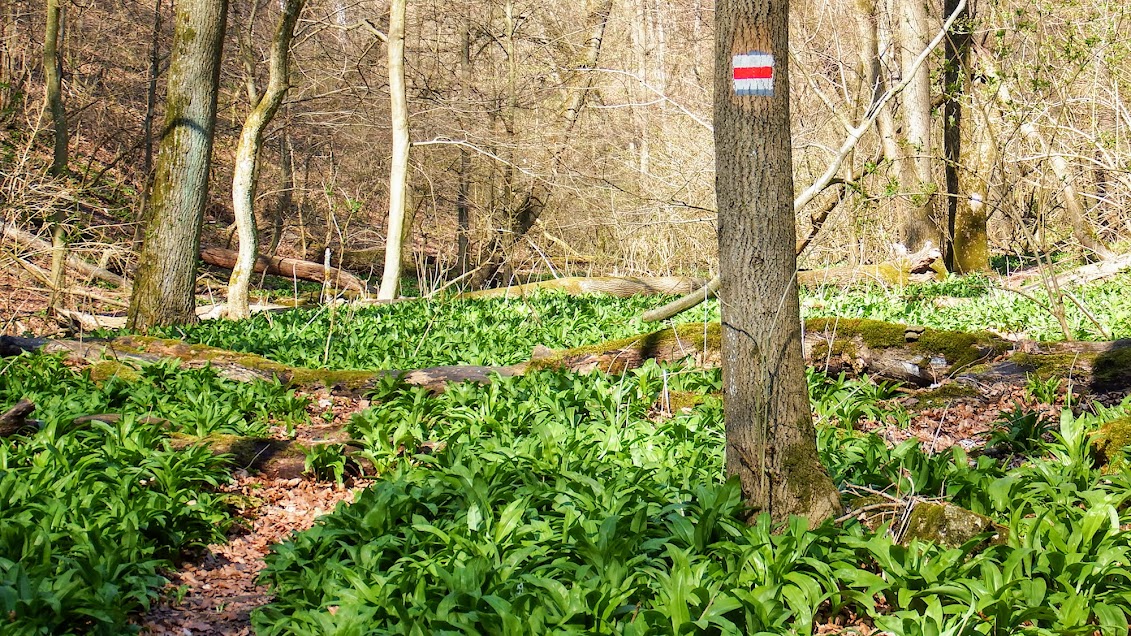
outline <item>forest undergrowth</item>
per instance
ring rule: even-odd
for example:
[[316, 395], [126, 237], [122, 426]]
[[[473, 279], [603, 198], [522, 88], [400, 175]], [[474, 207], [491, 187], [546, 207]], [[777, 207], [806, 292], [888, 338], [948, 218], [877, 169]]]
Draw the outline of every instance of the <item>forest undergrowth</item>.
[[[178, 605], [195, 608], [199, 634], [227, 604], [185, 576], [224, 553], [221, 544], [257, 535], [259, 522], [248, 511], [302, 482], [260, 482], [207, 445], [217, 435], [293, 439], [314, 424], [339, 423], [347, 436], [305, 448], [307, 477], [324, 481], [325, 509], [296, 513], [291, 536], [276, 523], [264, 564], [230, 569], [261, 586], [224, 625], [261, 634], [676, 633], [1126, 634], [1131, 613], [1131, 482], [1118, 425], [1131, 417], [1131, 400], [1096, 402], [1063, 379], [1031, 378], [1026, 387], [983, 386], [944, 400], [872, 380], [809, 374], [820, 452], [850, 508], [838, 522], [810, 530], [800, 521], [778, 528], [743, 508], [736, 483], [724, 481], [721, 374], [684, 364], [648, 365], [622, 374], [541, 371], [433, 393], [392, 379], [349, 403], [267, 382], [239, 383], [221, 379], [214, 370], [152, 365], [106, 379], [51, 356], [29, 354], [0, 360], [0, 410], [26, 398], [35, 404], [32, 425], [0, 441], [0, 625], [4, 633], [183, 633], [189, 623], [161, 622]], [[455, 363], [501, 365], [526, 360], [534, 347], [566, 348], [648, 331], [632, 316], [664, 300], [539, 295], [523, 299], [407, 302], [373, 308], [322, 307], [170, 330], [165, 334], [309, 367], [405, 369]], [[1015, 296], [982, 279], [968, 279], [900, 289], [819, 290], [802, 298], [806, 312], [1057, 338], [1055, 321], [1045, 322], [1037, 305], [1048, 298]], [[907, 523], [915, 506], [946, 503], [986, 518], [984, 529], [960, 540], [917, 537]], [[1127, 276], [1077, 292], [1111, 335], [1131, 338]], [[1068, 308], [1070, 323], [1080, 337], [1099, 339], [1091, 319]], [[706, 305], [683, 320], [717, 319], [717, 305]]]

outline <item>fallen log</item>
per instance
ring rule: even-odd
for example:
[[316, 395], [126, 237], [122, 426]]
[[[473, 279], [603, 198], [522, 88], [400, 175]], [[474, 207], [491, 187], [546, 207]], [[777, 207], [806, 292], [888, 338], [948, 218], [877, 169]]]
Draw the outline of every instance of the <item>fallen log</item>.
[[[118, 286], [124, 291], [128, 291], [131, 283], [123, 277], [91, 263], [72, 253], [68, 253], [65, 261], [68, 268], [72, 269], [87, 277], [100, 279]], [[21, 230], [13, 224], [0, 221], [0, 227], [4, 237], [14, 242], [19, 247], [29, 248], [33, 251], [44, 254], [49, 254], [54, 249], [51, 244], [30, 233]]]
[[[489, 383], [494, 375], [513, 376], [539, 369], [562, 369], [585, 373], [597, 370], [618, 374], [648, 362], [687, 362], [704, 368], [720, 365], [721, 326], [717, 323], [691, 323], [627, 338], [561, 351], [537, 349], [529, 361], [505, 367], [458, 365], [409, 370], [331, 370], [291, 367], [256, 355], [144, 336], [125, 336], [103, 341], [84, 341], [28, 339], [0, 336], [0, 356], [36, 349], [99, 365], [98, 376], [133, 372], [134, 366], [175, 358], [188, 368], [210, 365], [222, 377], [237, 381], [266, 380], [308, 389], [324, 387], [338, 394], [363, 395], [392, 375], [412, 385], [442, 392], [448, 384], [469, 381]], [[930, 386], [949, 378], [965, 378], [975, 381], [1025, 383], [1030, 373], [1042, 378], [1073, 377], [1078, 386], [1101, 392], [1121, 390], [1131, 386], [1131, 340], [1097, 343], [1016, 343], [986, 332], [972, 333], [945, 331], [869, 320], [821, 318], [806, 320], [802, 347], [808, 364], [829, 373], [863, 374], [916, 387]]]
[[[332, 267], [328, 269], [322, 264], [297, 259], [260, 255], [255, 262], [255, 273], [260, 274], [266, 273], [272, 275], [294, 278], [321, 283], [328, 282], [340, 288], [356, 291], [364, 296], [372, 293], [366, 282], [356, 276], [339, 268]], [[238, 252], [216, 247], [206, 247], [201, 250], [201, 258], [207, 264], [230, 270], [235, 266]]]
[[9, 437], [16, 434], [28, 425], [27, 417], [37, 408], [30, 400], [22, 399], [2, 414], [0, 414], [0, 439]]
[[592, 294], [606, 294], [624, 298], [636, 295], [668, 295], [685, 294], [702, 287], [706, 282], [703, 278], [674, 277], [567, 277], [528, 283], [514, 286], [473, 291], [460, 294], [459, 298], [499, 298], [520, 297], [544, 290], [562, 291], [571, 295]]
[[[1077, 286], [1111, 277], [1131, 268], [1131, 251], [1129, 253], [1103, 260], [1064, 272], [1056, 276], [1055, 280], [1058, 287]], [[1044, 280], [1024, 285], [1021, 289], [1026, 292], [1031, 292], [1041, 288], [1046, 284]]]

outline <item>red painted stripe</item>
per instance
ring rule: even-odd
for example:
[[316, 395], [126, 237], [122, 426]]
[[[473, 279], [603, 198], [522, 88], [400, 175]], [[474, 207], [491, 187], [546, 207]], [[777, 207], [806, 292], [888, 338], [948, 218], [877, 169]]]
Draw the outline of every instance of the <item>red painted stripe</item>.
[[767, 66], [765, 67], [753, 67], [735, 68], [733, 72], [733, 80], [760, 79], [769, 79], [773, 78], [773, 66]]

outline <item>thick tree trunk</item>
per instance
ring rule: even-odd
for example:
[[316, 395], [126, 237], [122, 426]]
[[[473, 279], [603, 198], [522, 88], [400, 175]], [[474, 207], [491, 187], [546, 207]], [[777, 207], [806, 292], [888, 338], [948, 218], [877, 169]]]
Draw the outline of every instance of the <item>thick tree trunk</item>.
[[296, 23], [306, 0], [286, 0], [282, 7], [282, 15], [271, 45], [268, 86], [245, 120], [236, 151], [232, 190], [233, 208], [239, 240], [239, 254], [229, 281], [226, 316], [231, 319], [244, 319], [250, 316], [248, 297], [251, 277], [259, 251], [258, 230], [255, 219], [254, 208], [259, 168], [258, 158], [262, 145], [264, 131], [276, 114], [289, 88], [289, 51]]
[[[975, 217], [960, 219], [964, 211], [972, 213], [966, 217], [973, 217], [984, 209], [984, 192], [972, 193], [967, 200], [972, 203], [976, 194], [981, 196], [974, 211], [965, 204], [962, 190], [961, 167], [964, 159], [962, 148], [963, 114], [962, 102], [967, 81], [970, 43], [970, 14], [965, 9], [946, 39], [944, 50], [944, 90], [943, 131], [945, 184], [947, 196], [945, 200], [947, 225], [946, 240], [943, 246], [947, 270], [955, 271], [960, 260], [966, 268], [973, 267], [973, 271], [988, 268], [988, 255], [984, 266], [977, 265], [981, 253]], [[958, 5], [958, 0], [944, 0], [945, 15], [953, 13]], [[969, 259], [958, 253], [959, 247], [973, 250]], [[958, 235], [960, 224], [968, 240], [959, 240]], [[985, 236], [983, 219], [981, 235]]]
[[911, 193], [904, 220], [904, 242], [909, 251], [918, 251], [930, 242], [938, 247], [945, 244], [940, 240], [942, 233], [936, 218], [934, 204], [936, 187], [932, 172], [933, 153], [931, 137], [931, 118], [930, 69], [924, 64], [913, 70], [918, 53], [926, 48], [929, 41], [928, 15], [925, 0], [900, 0], [900, 30], [904, 75], [911, 78], [904, 95], [903, 106], [904, 122], [904, 152], [908, 155], [903, 161], [903, 189]]
[[144, 235], [129, 312], [128, 325], [143, 332], [151, 326], [188, 323], [196, 320], [195, 305], [196, 259], [199, 252], [200, 232], [208, 196], [208, 183], [216, 110], [220, 64], [227, 11], [227, 0], [179, 0], [176, 9], [175, 28], [167, 86], [166, 117], [146, 212]]
[[378, 300], [390, 300], [398, 297], [402, 264], [402, 252], [406, 230], [407, 180], [408, 158], [410, 147], [409, 127], [404, 65], [406, 0], [392, 0], [390, 8], [390, 25], [388, 37], [388, 55], [392, 140], [392, 159], [390, 169], [389, 194], [389, 220], [382, 280], [378, 296]]
[[838, 492], [817, 457], [815, 434], [804, 380], [796, 270], [789, 98], [788, 2], [767, 0], [720, 0], [716, 6], [715, 138], [721, 284], [722, 354], [724, 373], [727, 472], [740, 480], [744, 497], [755, 512], [764, 512], [780, 523], [792, 515], [806, 516], [813, 526], [842, 512]]
[[994, 142], [985, 126], [976, 126], [973, 140], [975, 147], [972, 160], [962, 162], [966, 170], [957, 178], [964, 196], [956, 197], [952, 241], [952, 261], [950, 269], [960, 274], [990, 270], [990, 254], [988, 228], [988, 215], [989, 177], [993, 169], [994, 157]]
[[[309, 261], [260, 255], [254, 263], [254, 273], [273, 275], [321, 283], [327, 282], [340, 288], [351, 289], [363, 295], [368, 294], [369, 289], [365, 282], [353, 275], [340, 269], [331, 267], [327, 270], [324, 265]], [[231, 270], [237, 265], [238, 252], [221, 248], [209, 247], [201, 250], [200, 257], [206, 264]]]
[[208, 177], [216, 118], [216, 100], [227, 10], [227, 0], [181, 0], [177, 6], [165, 106], [165, 122], [158, 151], [153, 183], [146, 208], [145, 233], [138, 258], [138, 270], [131, 298], [128, 323], [130, 328], [144, 330], [152, 326], [191, 323], [197, 319], [196, 306], [197, 256], [200, 251], [200, 229], [208, 200]]

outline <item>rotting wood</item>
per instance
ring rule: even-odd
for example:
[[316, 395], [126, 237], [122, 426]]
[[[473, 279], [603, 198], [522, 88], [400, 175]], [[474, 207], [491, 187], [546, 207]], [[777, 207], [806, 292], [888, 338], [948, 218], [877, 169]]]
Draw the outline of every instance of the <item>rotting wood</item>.
[[[343, 289], [355, 291], [366, 296], [372, 292], [366, 283], [356, 276], [339, 268], [332, 267], [327, 270], [323, 264], [296, 259], [260, 255], [255, 262], [254, 272], [258, 274], [266, 273], [272, 275], [322, 283], [328, 280], [332, 284]], [[216, 247], [209, 247], [201, 249], [201, 258], [206, 264], [231, 270], [235, 265], [239, 252]]]
[[28, 425], [28, 417], [36, 408], [35, 404], [26, 398], [19, 401], [0, 416], [0, 439], [9, 437], [16, 434]]

